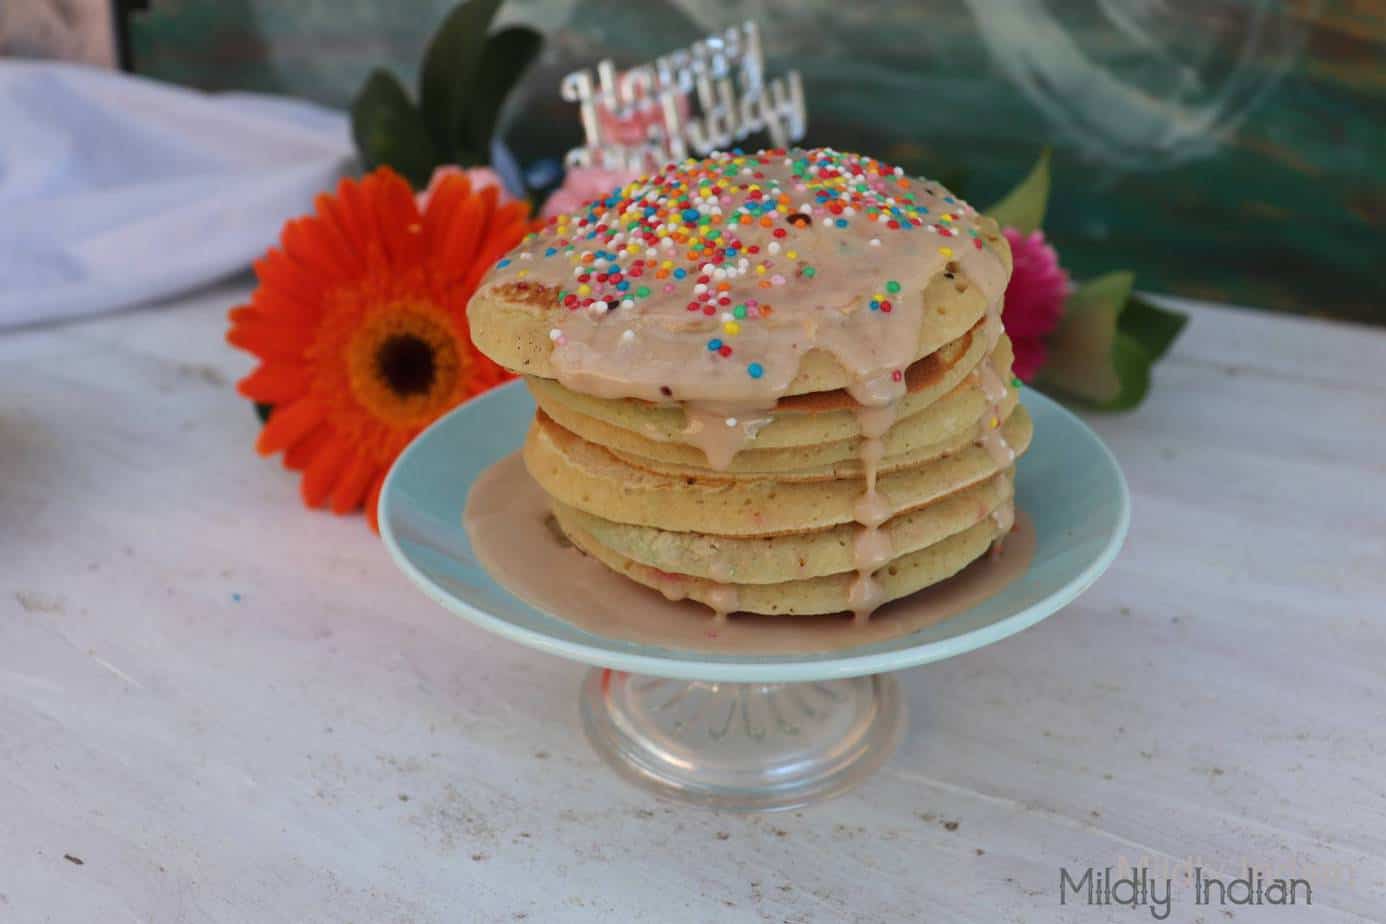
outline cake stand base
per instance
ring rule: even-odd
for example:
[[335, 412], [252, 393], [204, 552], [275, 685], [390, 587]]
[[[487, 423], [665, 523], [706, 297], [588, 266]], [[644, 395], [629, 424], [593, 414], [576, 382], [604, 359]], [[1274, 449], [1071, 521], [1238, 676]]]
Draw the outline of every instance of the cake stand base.
[[664, 679], [599, 668], [590, 671], [583, 682], [581, 709], [585, 730], [598, 755], [627, 779], [659, 795], [718, 809], [753, 812], [787, 810], [843, 793], [871, 776], [894, 750], [904, 725], [905, 709], [896, 681], [888, 675], [792, 684], [729, 683]]

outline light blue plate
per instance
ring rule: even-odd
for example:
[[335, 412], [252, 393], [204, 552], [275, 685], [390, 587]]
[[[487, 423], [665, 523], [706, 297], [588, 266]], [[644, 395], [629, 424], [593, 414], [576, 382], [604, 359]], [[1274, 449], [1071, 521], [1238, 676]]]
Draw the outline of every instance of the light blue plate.
[[1035, 440], [1017, 468], [1017, 503], [1032, 518], [1038, 535], [1035, 556], [1027, 573], [997, 594], [961, 614], [910, 635], [827, 654], [756, 656], [733, 656], [654, 647], [593, 635], [519, 600], [494, 581], [475, 558], [461, 520], [471, 483], [489, 466], [521, 446], [535, 406], [521, 382], [514, 382], [455, 409], [418, 437], [396, 461], [383, 487], [379, 520], [381, 533], [395, 562], [430, 598], [470, 622], [517, 642], [584, 663], [648, 675], [726, 682], [802, 682], [890, 672], [953, 656], [993, 643], [1032, 625], [1069, 603], [1094, 583], [1116, 557], [1128, 529], [1130, 504], [1126, 482], [1111, 452], [1082, 421], [1046, 397], [1027, 388], [1022, 397], [1034, 420]]

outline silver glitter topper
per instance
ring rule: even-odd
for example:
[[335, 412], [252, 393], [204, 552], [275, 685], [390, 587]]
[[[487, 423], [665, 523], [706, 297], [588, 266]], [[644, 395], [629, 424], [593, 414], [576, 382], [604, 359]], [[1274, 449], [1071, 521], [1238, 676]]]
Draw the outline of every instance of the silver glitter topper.
[[579, 103], [586, 144], [568, 152], [564, 162], [569, 167], [593, 166], [612, 170], [642, 172], [684, 159], [692, 153], [701, 156], [731, 147], [753, 134], [765, 130], [773, 147], [784, 147], [805, 137], [806, 115], [801, 77], [795, 70], [780, 78], [765, 79], [763, 54], [757, 24], [751, 20], [619, 74], [611, 60], [604, 60], [595, 67], [564, 76], [559, 89], [564, 100]]

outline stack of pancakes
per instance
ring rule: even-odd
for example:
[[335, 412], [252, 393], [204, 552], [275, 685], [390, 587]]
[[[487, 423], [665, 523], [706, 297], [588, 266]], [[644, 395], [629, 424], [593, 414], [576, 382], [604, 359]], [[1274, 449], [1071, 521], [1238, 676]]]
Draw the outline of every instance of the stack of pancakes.
[[995, 225], [941, 188], [870, 159], [822, 149], [715, 155], [630, 184], [528, 238], [493, 270], [468, 307], [472, 336], [482, 352], [525, 377], [539, 407], [524, 450], [528, 471], [551, 497], [557, 523], [578, 548], [628, 577], [672, 597], [699, 600], [717, 613], [817, 614], [849, 611], [864, 619], [878, 606], [954, 575], [1004, 537], [1013, 524], [1013, 461], [1029, 444], [1032, 429], [1011, 375], [1012, 351], [1000, 321], [1001, 298], [1010, 269], [1010, 252]]

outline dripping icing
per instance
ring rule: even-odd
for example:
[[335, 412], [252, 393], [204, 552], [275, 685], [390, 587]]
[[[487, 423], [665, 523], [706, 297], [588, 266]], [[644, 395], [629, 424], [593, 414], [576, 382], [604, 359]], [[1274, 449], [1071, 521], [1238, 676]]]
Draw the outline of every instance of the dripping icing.
[[771, 421], [770, 409], [728, 402], [715, 403], [691, 402], [684, 406], [685, 426], [681, 432], [687, 442], [703, 452], [710, 468], [723, 471], [728, 468], [736, 454], [755, 438], [756, 433]]
[[885, 454], [884, 438], [897, 419], [900, 402], [906, 391], [902, 375], [886, 374], [857, 381], [848, 390], [859, 403], [855, 413], [861, 432], [860, 461], [862, 469], [863, 493], [854, 505], [857, 530], [853, 540], [853, 557], [856, 574], [849, 592], [849, 604], [858, 623], [864, 622], [884, 601], [884, 590], [874, 574], [894, 557], [890, 537], [879, 528], [889, 516], [889, 504], [876, 489], [879, 465]]

